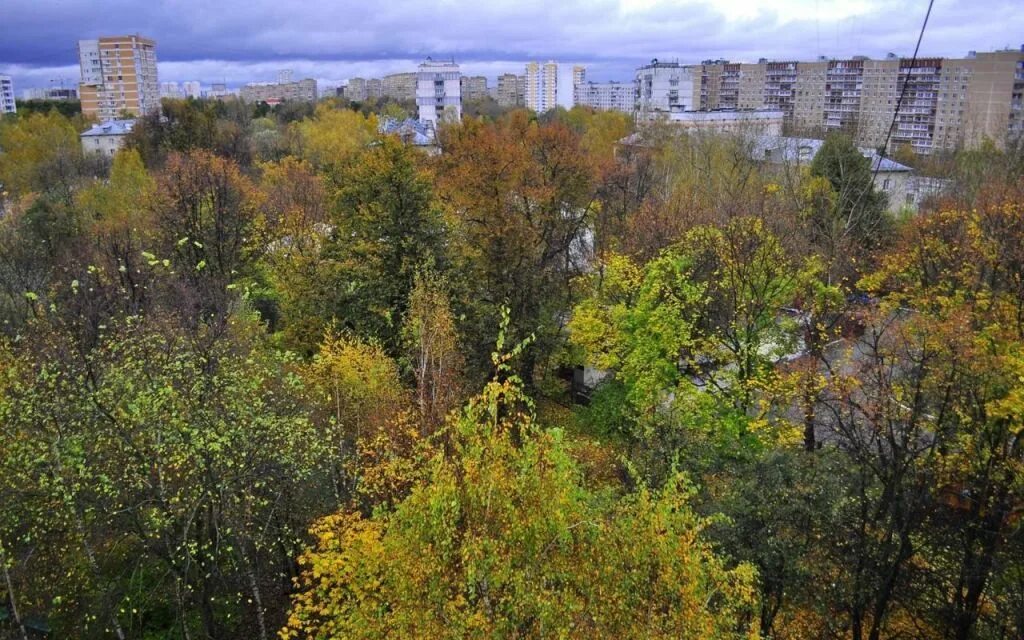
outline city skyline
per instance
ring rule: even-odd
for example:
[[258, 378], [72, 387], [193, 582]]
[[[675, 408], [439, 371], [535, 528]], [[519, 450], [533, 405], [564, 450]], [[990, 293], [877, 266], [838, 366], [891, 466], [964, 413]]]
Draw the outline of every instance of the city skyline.
[[[564, 70], [582, 63], [590, 80], [630, 80], [634, 69], [654, 57], [692, 63], [715, 57], [750, 63], [764, 56], [777, 60], [859, 56], [882, 57], [888, 52], [910, 55], [926, 5], [911, 7], [867, 0], [836, 5], [819, 0], [793, 0], [784, 3], [734, 0], [717, 4], [644, 0], [562, 3], [555, 7], [539, 3], [447, 3], [430, 32], [421, 30], [423, 14], [400, 2], [385, 10], [349, 3], [307, 3], [301, 11], [260, 0], [215, 15], [194, 0], [141, 4], [130, 2], [106, 3], [117, 10], [97, 11], [94, 3], [73, 1], [59, 4], [9, 0], [4, 21], [10, 25], [0, 45], [0, 74], [11, 75], [17, 88], [46, 87], [63, 79], [71, 87], [79, 80], [75, 46], [78, 40], [116, 33], [140, 33], [158, 41], [160, 81], [222, 82], [233, 87], [273, 79], [281, 68], [293, 69], [298, 77], [313, 77], [326, 86], [341, 84], [351, 77], [376, 77], [415, 69], [425, 56], [454, 57], [466, 75], [485, 75], [492, 84], [502, 72], [520, 73], [529, 60], [556, 60]], [[920, 53], [930, 56], [963, 56], [969, 51], [1019, 47], [1024, 20], [1013, 1], [989, 0], [982, 2], [937, 2]]]

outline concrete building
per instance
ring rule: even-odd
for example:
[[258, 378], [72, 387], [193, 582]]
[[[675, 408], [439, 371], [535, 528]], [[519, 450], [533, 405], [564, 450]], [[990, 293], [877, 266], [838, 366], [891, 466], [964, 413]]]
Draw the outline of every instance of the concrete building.
[[429, 123], [436, 128], [439, 122], [461, 120], [461, 75], [459, 65], [453, 61], [436, 61], [428, 59], [419, 65], [416, 96], [419, 121]]
[[155, 44], [153, 40], [136, 35], [102, 37], [94, 40], [81, 40], [78, 44], [81, 78], [79, 93], [83, 114], [103, 121], [115, 119], [125, 112], [136, 115], [158, 112], [160, 108]]
[[572, 71], [573, 103], [573, 105], [580, 104], [580, 95], [578, 89], [580, 87], [585, 83], [586, 75], [585, 67], [580, 65], [574, 65]]
[[10, 76], [6, 75], [0, 75], [0, 114], [11, 113], [16, 113], [16, 105], [13, 82]]
[[536, 62], [526, 64], [524, 102], [526, 107], [538, 113], [543, 113], [557, 106], [558, 84], [558, 66], [553, 60], [542, 65]]
[[367, 83], [366, 79], [360, 77], [350, 78], [344, 89], [343, 94], [345, 98], [351, 101], [356, 101], [361, 102], [367, 100]]
[[382, 88], [381, 91], [383, 97], [390, 98], [399, 101], [414, 101], [416, 97], [417, 73], [398, 73], [384, 76], [381, 81]]
[[176, 82], [166, 82], [160, 84], [160, 98], [180, 98], [181, 96], [179, 87]]
[[106, 156], [112, 156], [123, 147], [126, 137], [132, 130], [135, 123], [134, 119], [127, 120], [111, 120], [93, 126], [86, 131], [80, 134], [81, 145], [84, 153], [91, 154], [100, 154]]
[[250, 83], [240, 89], [240, 97], [243, 101], [254, 104], [262, 102], [272, 105], [287, 101], [298, 102], [315, 102], [317, 98], [317, 83], [315, 79], [308, 78], [296, 82], [282, 83]]
[[632, 114], [635, 106], [635, 94], [634, 85], [630, 83], [610, 82], [603, 83], [591, 82], [584, 82], [574, 88], [576, 96], [576, 104], [593, 108], [599, 110], [614, 110]]
[[635, 79], [636, 112], [638, 121], [654, 120], [662, 114], [697, 110], [700, 104], [699, 99], [700, 86], [699, 81], [695, 86], [692, 69], [681, 65], [677, 62], [661, 62], [654, 58], [650, 64], [640, 67], [637, 71]]
[[423, 150], [432, 155], [439, 153], [439, 148], [436, 141], [436, 130], [428, 124], [415, 119], [398, 120], [394, 118], [385, 118], [379, 123], [378, 130], [382, 135], [396, 135], [405, 143]]
[[525, 103], [524, 89], [525, 85], [525, 77], [512, 74], [503, 74], [498, 77], [497, 88], [497, 95], [496, 99], [500, 106], [505, 107], [510, 107], [523, 106]]
[[32, 89], [26, 89], [22, 91], [22, 100], [44, 100], [59, 101], [78, 100], [77, 88], [62, 88]]
[[668, 122], [688, 132], [751, 136], [781, 136], [783, 131], [784, 113], [780, 110], [760, 109], [758, 110], [696, 111], [675, 111], [663, 113]]
[[187, 98], [199, 99], [201, 96], [201, 84], [197, 81], [187, 81], [182, 84], [183, 95]]
[[[886, 194], [888, 202], [887, 206], [890, 213], [907, 211], [916, 212], [924, 201], [940, 194], [950, 187], [951, 181], [917, 176], [912, 168], [888, 158], [881, 157], [874, 148], [862, 147], [858, 149], [864, 157], [870, 160], [875, 179], [875, 188]], [[799, 168], [810, 164], [824, 143], [821, 139], [809, 138], [765, 136], [756, 140], [751, 149], [752, 158], [769, 164]]]
[[380, 99], [383, 95], [383, 84], [381, 79], [373, 78], [367, 80], [366, 87], [367, 100], [375, 100]]
[[[750, 109], [782, 109], [787, 129], [819, 135], [832, 130], [846, 130], [863, 146], [878, 146], [884, 143], [892, 125], [890, 146], [906, 146], [923, 155], [936, 151], [978, 147], [985, 139], [1001, 144], [1009, 138], [1024, 135], [1024, 49], [973, 53], [964, 58], [921, 58], [914, 61], [891, 54], [881, 61], [858, 56], [848, 59], [821, 59], [809, 62], [760, 60], [757, 64], [738, 64], [712, 60], [687, 67], [697, 89], [690, 103], [685, 102], [688, 86], [654, 88], [651, 109], [660, 111], [667, 92], [677, 90], [683, 110]], [[650, 106], [640, 84], [640, 77], [674, 73], [670, 63], [638, 69], [638, 109]], [[896, 111], [902, 93], [903, 99], [898, 115]]]
[[461, 84], [461, 91], [462, 99], [466, 101], [478, 101], [484, 99], [488, 94], [488, 90], [486, 77], [482, 76], [462, 76], [460, 80]]

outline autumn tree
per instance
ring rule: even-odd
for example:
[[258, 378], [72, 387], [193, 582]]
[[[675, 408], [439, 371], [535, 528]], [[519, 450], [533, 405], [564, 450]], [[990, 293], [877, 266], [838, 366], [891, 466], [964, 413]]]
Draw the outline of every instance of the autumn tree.
[[[438, 171], [441, 197], [446, 206], [454, 236], [457, 268], [463, 275], [461, 297], [468, 302], [469, 336], [474, 352], [481, 355], [493, 341], [499, 306], [508, 303], [513, 320], [512, 335], [520, 340], [534, 333], [538, 338], [522, 359], [521, 372], [529, 384], [533, 383], [536, 366], [563, 341], [562, 325], [573, 300], [572, 279], [584, 270], [592, 251], [589, 227], [597, 203], [593, 164], [581, 149], [579, 136], [561, 123], [542, 125], [530, 121], [524, 112], [514, 112], [499, 125], [467, 122], [444, 135]], [[474, 362], [478, 370], [486, 370], [486, 362]]]
[[750, 618], [752, 569], [743, 565], [732, 568], [707, 545], [700, 532], [708, 524], [687, 508], [685, 484], [679, 479], [657, 492], [644, 489], [628, 497], [596, 496], [579, 485], [579, 474], [558, 433], [537, 426], [514, 376], [503, 383], [493, 382], [448, 424], [453, 443], [451, 455], [436, 455], [425, 476], [391, 514], [379, 513], [370, 518], [343, 512], [320, 521], [314, 529], [318, 545], [302, 558], [306, 568], [283, 637], [420, 637], [424, 634], [447, 638], [581, 634], [594, 637], [700, 638], [755, 638], [757, 625]]

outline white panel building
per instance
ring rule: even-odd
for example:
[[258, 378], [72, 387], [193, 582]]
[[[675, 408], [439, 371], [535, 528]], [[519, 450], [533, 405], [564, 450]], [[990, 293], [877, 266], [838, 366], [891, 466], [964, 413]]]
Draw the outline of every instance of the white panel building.
[[638, 121], [655, 119], [659, 114], [697, 110], [701, 106], [693, 104], [694, 82], [692, 71], [676, 62], [660, 62], [655, 58], [650, 64], [641, 67], [637, 70], [635, 82], [636, 106]]
[[0, 75], [0, 114], [11, 113], [16, 113], [15, 96], [13, 86], [13, 82], [10, 76], [6, 75]]
[[436, 61], [429, 58], [418, 67], [416, 91], [416, 100], [418, 108], [418, 119], [435, 127], [441, 122], [461, 120], [461, 77], [459, 65], [452, 61]]
[[606, 111], [611, 110], [632, 114], [635, 107], [635, 89], [632, 83], [613, 82], [600, 83], [596, 82], [585, 82], [575, 86], [576, 104]]

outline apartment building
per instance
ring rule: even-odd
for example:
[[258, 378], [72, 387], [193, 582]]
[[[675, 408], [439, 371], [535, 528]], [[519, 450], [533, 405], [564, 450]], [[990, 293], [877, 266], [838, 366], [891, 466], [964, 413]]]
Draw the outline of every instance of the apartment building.
[[177, 82], [164, 82], [159, 85], [160, 98], [177, 98], [181, 97], [179, 86]]
[[366, 92], [368, 100], [376, 100], [383, 97], [383, 83], [381, 79], [373, 78], [366, 81]]
[[22, 91], [22, 100], [44, 100], [59, 101], [78, 100], [77, 89], [73, 88], [52, 87], [47, 89], [36, 88], [26, 89]]
[[153, 40], [136, 35], [102, 37], [92, 40], [80, 40], [78, 46], [81, 74], [79, 93], [83, 114], [105, 121], [114, 119], [125, 113], [136, 115], [158, 112], [160, 108], [155, 44]]
[[12, 78], [7, 75], [0, 75], [0, 114], [12, 113], [16, 113], [16, 104]]
[[536, 62], [526, 64], [524, 101], [526, 107], [538, 113], [543, 113], [557, 106], [558, 76], [558, 66], [556, 62], [550, 61], [542, 65]]
[[414, 101], [416, 97], [417, 74], [414, 72], [409, 73], [403, 73], [391, 74], [383, 77], [381, 81], [381, 89], [382, 97], [390, 98], [399, 101]]
[[513, 74], [503, 74], [498, 77], [497, 88], [497, 101], [501, 107], [510, 107], [523, 106], [525, 103], [524, 87], [525, 89], [525, 77]]
[[681, 65], [676, 61], [663, 63], [655, 59], [650, 63], [638, 68], [635, 79], [635, 109], [638, 120], [643, 121], [657, 118], [660, 114], [700, 110], [700, 78], [695, 84], [693, 68]]
[[634, 110], [635, 96], [634, 86], [630, 83], [610, 82], [601, 83], [595, 82], [584, 82], [574, 87], [577, 105], [587, 106], [599, 110], [613, 110], [631, 114]]
[[483, 76], [463, 76], [460, 78], [462, 99], [468, 101], [478, 101], [483, 99], [488, 96], [487, 78]]
[[573, 105], [580, 104], [580, 97], [578, 88], [582, 86], [585, 82], [586, 74], [585, 67], [580, 65], [574, 65], [572, 71], [573, 101]]
[[451, 120], [456, 121], [461, 120], [461, 75], [459, 65], [453, 61], [436, 61], [429, 58], [418, 67], [416, 96], [419, 120], [436, 127], [439, 122]]
[[187, 98], [199, 99], [201, 96], [201, 86], [199, 81], [185, 81], [182, 85], [183, 96]]
[[[987, 139], [1000, 144], [1009, 136], [1024, 135], [1024, 48], [1020, 49], [971, 54], [964, 58], [923, 58], [912, 60], [891, 54], [881, 61], [859, 56], [848, 59], [821, 59], [809, 62], [760, 60], [757, 64], [735, 64], [724, 61], [709, 61], [688, 67], [695, 88], [691, 102], [678, 108], [684, 110], [746, 110], [775, 109], [783, 111], [787, 129], [817, 135], [836, 130], [849, 131], [862, 146], [881, 146], [892, 128], [889, 144], [906, 146], [921, 154], [963, 147], [974, 148]], [[649, 75], [648, 66], [638, 70], [638, 111], [646, 106], [641, 76]], [[688, 87], [678, 88], [680, 96], [686, 94]], [[897, 115], [896, 111], [902, 93], [903, 98]]]
[[243, 101], [254, 104], [262, 102], [273, 105], [288, 101], [297, 102], [316, 102], [318, 94], [316, 79], [307, 78], [300, 81], [280, 83], [250, 83], [241, 88], [240, 97]]
[[367, 98], [367, 83], [366, 79], [360, 77], [350, 78], [344, 89], [343, 94], [346, 99], [353, 101], [365, 101]]

